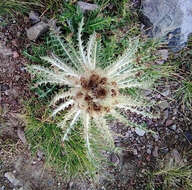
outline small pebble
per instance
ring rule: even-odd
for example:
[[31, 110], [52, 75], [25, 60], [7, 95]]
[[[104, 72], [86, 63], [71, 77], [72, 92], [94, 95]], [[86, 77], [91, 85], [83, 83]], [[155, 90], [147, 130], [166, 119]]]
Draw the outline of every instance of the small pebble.
[[137, 155], [138, 154], [137, 149], [134, 149], [133, 152], [134, 155]]
[[173, 115], [177, 115], [178, 111], [178, 109], [176, 107], [173, 111]]
[[163, 116], [165, 120], [167, 120], [169, 115], [169, 112], [167, 108], [164, 112], [164, 116]]
[[170, 128], [175, 131], [176, 129], [176, 124], [175, 124], [170, 127]]
[[163, 153], [166, 153], [164, 154], [168, 153], [169, 149], [165, 147], [166, 148], [163, 148], [161, 149]]
[[163, 96], [168, 96], [170, 94], [170, 90], [169, 89], [161, 93]]
[[48, 186], [52, 186], [53, 184], [53, 180], [49, 180], [47, 181], [48, 185]]
[[166, 128], [167, 127], [173, 124], [173, 120], [167, 120], [165, 126], [166, 124]]
[[146, 158], [147, 161], [150, 161], [151, 159], [150, 155], [147, 155]]
[[15, 177], [11, 172], [8, 172], [4, 174], [4, 178], [5, 177], [15, 186], [17, 186], [21, 184], [21, 182], [17, 179]]
[[34, 161], [33, 160], [32, 165], [34, 165], [38, 162]]
[[135, 130], [136, 134], [140, 136], [144, 136], [145, 132], [143, 129], [136, 127]]
[[13, 58], [18, 58], [19, 56], [18, 52], [14, 51], [13, 54]]
[[169, 103], [166, 101], [164, 101], [160, 103], [159, 106], [161, 110], [164, 110], [170, 107]]
[[149, 154], [151, 154], [151, 150], [149, 149], [147, 149], [147, 154], [151, 155]]
[[158, 141], [159, 139], [159, 135], [158, 134], [154, 134], [153, 136], [155, 139], [155, 141]]
[[152, 154], [153, 154], [154, 157], [158, 157], [158, 147], [156, 145], [155, 147]]

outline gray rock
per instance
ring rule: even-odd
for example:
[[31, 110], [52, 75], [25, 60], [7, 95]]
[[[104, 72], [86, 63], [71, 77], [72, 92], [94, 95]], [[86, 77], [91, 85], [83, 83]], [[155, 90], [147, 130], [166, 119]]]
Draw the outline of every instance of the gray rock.
[[132, 137], [133, 136], [132, 131], [127, 131], [125, 135], [125, 137]]
[[31, 11], [29, 14], [29, 19], [31, 20], [32, 24], [36, 24], [36, 23], [40, 22], [39, 14], [37, 12]]
[[158, 146], [155, 146], [155, 147], [152, 154], [153, 154], [154, 157], [158, 157]]
[[138, 153], [137, 149], [134, 149], [133, 152], [134, 155], [137, 155]]
[[147, 154], [151, 155], [151, 149], [147, 149]]
[[11, 172], [7, 172], [7, 174], [6, 172], [4, 176], [13, 184], [13, 186], [17, 187], [15, 186], [21, 186], [22, 184], [19, 180], [15, 178], [15, 177]]
[[170, 94], [170, 89], [165, 89], [161, 94], [164, 96], [169, 96]]
[[145, 146], [147, 147], [147, 148], [151, 150], [153, 146], [150, 144]]
[[166, 109], [163, 113], [163, 119], [166, 120], [168, 119], [169, 115], [169, 111]]
[[136, 127], [135, 130], [136, 134], [140, 136], [144, 136], [145, 132], [143, 129]]
[[82, 1], [78, 1], [77, 4], [80, 8], [82, 11], [82, 12], [89, 11], [93, 11], [97, 9], [98, 7], [98, 5], [94, 4], [87, 3]]
[[171, 120], [167, 120], [165, 124], [167, 128], [168, 127], [171, 126], [173, 124], [173, 120], [169, 119]]
[[6, 47], [0, 42], [0, 56], [7, 57], [8, 56], [12, 56], [13, 54], [13, 53], [11, 49]]
[[192, 33], [192, 1], [190, 0], [143, 0], [142, 3], [142, 11], [145, 17], [147, 18], [145, 24], [148, 23], [148, 25], [153, 25], [152, 29], [149, 30], [152, 37], [159, 38], [165, 37], [168, 42], [169, 47], [174, 51], [177, 51], [181, 49], [186, 43], [188, 39], [189, 34]]
[[158, 141], [159, 140], [159, 136], [160, 135], [156, 134], [151, 135], [155, 138], [155, 141]]
[[161, 110], [164, 110], [170, 107], [169, 103], [166, 101], [164, 101], [160, 103], [159, 106]]
[[48, 31], [48, 24], [42, 21], [38, 23], [26, 30], [27, 31], [27, 35], [28, 39], [34, 41], [38, 39], [41, 35]]
[[170, 128], [175, 131], [177, 129], [176, 124], [175, 124], [170, 127]]
[[0, 91], [8, 91], [6, 90], [10, 89], [9, 85], [5, 84], [0, 84]]
[[166, 147], [162, 147], [164, 148], [161, 148], [162, 153], [166, 154], [167, 152], [168, 154], [169, 149]]

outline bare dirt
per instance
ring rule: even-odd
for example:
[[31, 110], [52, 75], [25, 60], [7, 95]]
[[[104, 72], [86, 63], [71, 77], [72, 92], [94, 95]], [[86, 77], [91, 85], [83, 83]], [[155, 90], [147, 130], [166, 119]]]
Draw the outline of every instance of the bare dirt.
[[28, 25], [29, 19], [19, 17], [9, 20], [5, 19], [6, 26], [0, 25], [0, 114], [0, 184], [0, 190], [14, 190], [14, 185], [4, 176], [7, 174], [12, 173], [19, 182], [21, 187], [26, 190], [30, 190], [47, 189], [45, 190], [59, 189], [64, 190], [66, 185], [63, 184], [56, 179], [55, 175], [45, 168], [44, 162], [43, 158], [32, 157], [25, 142], [26, 141], [23, 130], [23, 124], [20, 119], [20, 117], [24, 112], [23, 106], [25, 101], [31, 97], [31, 93], [29, 88], [30, 80], [30, 76], [25, 67], [27, 63], [26, 57], [25, 59], [21, 52], [27, 47], [30, 42], [27, 39], [25, 33], [25, 29]]

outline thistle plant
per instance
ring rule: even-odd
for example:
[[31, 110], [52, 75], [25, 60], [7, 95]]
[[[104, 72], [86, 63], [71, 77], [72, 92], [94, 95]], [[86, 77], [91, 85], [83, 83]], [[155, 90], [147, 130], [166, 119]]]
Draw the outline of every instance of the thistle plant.
[[[51, 66], [50, 68], [37, 65], [30, 65], [29, 69], [32, 74], [36, 76], [37, 81], [37, 85], [45, 84], [49, 83], [58, 85], [65, 90], [58, 93], [52, 100], [50, 105], [56, 108], [51, 112], [51, 118], [59, 114], [63, 114], [63, 120], [58, 123], [58, 127], [63, 129], [62, 141], [65, 143], [68, 140], [71, 133], [80, 121], [83, 127], [82, 134], [84, 138], [88, 156], [90, 158], [95, 158], [96, 154], [94, 149], [96, 134], [100, 134], [106, 145], [108, 145], [112, 148], [114, 148], [114, 134], [110, 129], [108, 123], [107, 116], [111, 116], [124, 123], [130, 125], [139, 126], [130, 121], [122, 114], [122, 110], [128, 110], [145, 116], [152, 117], [152, 114], [143, 111], [145, 106], [147, 105], [145, 99], [144, 101], [141, 95], [140, 98], [125, 94], [127, 89], [148, 89], [152, 84], [153, 80], [148, 80], [149, 78], [145, 76], [145, 66], [141, 66], [137, 63], [136, 54], [140, 43], [138, 39], [130, 40], [128, 49], [114, 62], [103, 68], [99, 67], [104, 64], [97, 62], [97, 52], [98, 41], [96, 33], [91, 35], [86, 46], [82, 40], [83, 18], [79, 25], [78, 34], [78, 50], [70, 43], [64, 42], [59, 35], [55, 35], [55, 38], [64, 52], [66, 57], [63, 59], [52, 53], [51, 56], [41, 57], [41, 59], [49, 63]], [[96, 129], [97, 133], [92, 133], [93, 129]]]

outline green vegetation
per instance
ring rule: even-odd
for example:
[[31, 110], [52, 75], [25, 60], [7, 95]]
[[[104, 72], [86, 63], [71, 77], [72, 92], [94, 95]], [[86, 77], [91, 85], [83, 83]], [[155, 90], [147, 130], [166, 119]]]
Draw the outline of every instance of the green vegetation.
[[4, 15], [8, 15], [10, 14], [12, 15], [16, 13], [24, 13], [28, 12], [31, 8], [31, 6], [41, 6], [41, 4], [36, 0], [26, 1], [28, 0], [1, 0], [0, 3], [0, 16]]
[[[151, 113], [144, 111], [146, 107], [151, 106], [143, 95], [143, 89], [149, 89], [157, 79], [169, 73], [168, 71], [162, 72], [161, 68], [156, 66], [148, 66], [146, 62], [155, 60], [155, 56], [150, 54], [155, 51], [155, 43], [151, 42], [146, 43], [142, 43], [137, 39], [129, 40], [127, 44], [127, 48], [122, 55], [112, 58], [108, 63], [104, 62], [100, 62], [101, 58], [100, 54], [104, 55], [100, 46], [100, 40], [94, 32], [90, 37], [85, 48], [81, 38], [83, 27], [83, 19], [79, 25], [78, 36], [78, 49], [73, 44], [72, 40], [65, 42], [54, 30], [48, 39], [49, 49], [53, 49], [51, 56], [41, 56], [41, 59], [35, 59], [42, 65], [29, 65], [28, 69], [34, 77], [35, 84], [41, 88], [47, 89], [48, 93], [40, 94], [41, 91], [36, 89], [36, 92], [42, 97], [55, 90], [57, 95], [51, 100], [48, 98], [47, 102], [50, 102], [50, 106], [56, 108], [48, 115], [52, 117], [58, 116], [63, 117], [61, 121], [56, 119], [52, 122], [57, 123], [58, 132], [62, 133], [58, 136], [63, 144], [68, 143], [73, 132], [76, 128], [81, 131], [80, 134], [85, 143], [87, 157], [90, 162], [94, 164], [95, 168], [100, 168], [104, 160], [103, 151], [114, 151], [115, 149], [113, 136], [115, 135], [108, 126], [108, 120], [109, 116], [122, 122], [129, 126], [138, 127], [147, 131], [144, 126], [133, 123], [121, 113], [121, 109], [128, 110], [147, 117], [157, 117]], [[39, 51], [44, 55], [45, 52], [43, 47], [37, 48], [32, 47], [35, 53]], [[128, 90], [138, 91], [131, 96], [125, 92]], [[26, 51], [25, 54], [33, 61], [35, 56], [30, 56]], [[137, 56], [141, 56], [138, 62]], [[81, 127], [78, 126], [80, 121]], [[115, 52], [115, 48], [112, 50]]]
[[[74, 128], [68, 141], [64, 143], [61, 141], [62, 133], [62, 129], [58, 128], [56, 124], [50, 121], [45, 121], [45, 116], [41, 114], [46, 112], [44, 111], [45, 105], [34, 99], [26, 105], [27, 112], [26, 113], [26, 122], [27, 126], [25, 131], [27, 139], [30, 144], [32, 152], [35, 154], [38, 150], [42, 151], [45, 155], [47, 165], [52, 168], [58, 172], [58, 174], [62, 174], [66, 180], [77, 177], [81, 177], [85, 179], [89, 177], [94, 177], [97, 170], [91, 162], [87, 158], [84, 139], [83, 141], [80, 134], [81, 132], [81, 125], [82, 124], [78, 123], [78, 127]], [[61, 119], [61, 116], [56, 119]]]
[[192, 110], [192, 71], [184, 80], [184, 78], [178, 83], [180, 83], [180, 87], [175, 91], [175, 97], [178, 101], [183, 107], [184, 108], [186, 107], [187, 108], [191, 110]]
[[[130, 124], [132, 122], [126, 122], [126, 119], [122, 117], [117, 109], [124, 108], [147, 116], [151, 116], [150, 114], [140, 111], [132, 106], [143, 106], [146, 104], [140, 99], [136, 99], [120, 94], [118, 89], [131, 88], [149, 88], [152, 80], [143, 81], [143, 75], [140, 77], [136, 76], [138, 72], [143, 72], [143, 68], [136, 65], [134, 57], [140, 42], [137, 40], [133, 43], [130, 39], [129, 47], [123, 55], [114, 63], [102, 70], [97, 67], [97, 41], [95, 33], [90, 37], [87, 46], [86, 54], [85, 49], [81, 40], [81, 35], [83, 23], [82, 19], [79, 28], [78, 34], [79, 52], [70, 44], [64, 43], [59, 36], [55, 36], [54, 43], [56, 40], [58, 44], [56, 49], [60, 49], [60, 54], [66, 55], [63, 60], [58, 57], [54, 54], [50, 57], [42, 57], [40, 58], [58, 69], [56, 72], [48, 67], [43, 67], [39, 65], [30, 65], [28, 70], [35, 76], [36, 84], [40, 85], [49, 83], [57, 85], [62, 87], [66, 85], [70, 88], [66, 90], [61, 89], [59, 93], [52, 100], [50, 105], [55, 106], [57, 102], [64, 100], [59, 106], [55, 108], [51, 114], [52, 117], [64, 110], [68, 111], [65, 115], [64, 119], [57, 126], [63, 129], [64, 133], [62, 139], [63, 142], [68, 141], [71, 131], [75, 128], [76, 124], [79, 120], [83, 123], [83, 135], [87, 149], [87, 156], [92, 160], [97, 160], [97, 155], [94, 149], [96, 140], [97, 139], [95, 130], [100, 132], [100, 140], [101, 142], [105, 141], [103, 144], [108, 144], [110, 148], [114, 149], [113, 137], [107, 125], [106, 115], [112, 114], [113, 117], [117, 117], [121, 121]], [[102, 141], [101, 137], [104, 137]]]
[[[72, 161], [64, 163], [65, 159], [61, 162], [60, 154], [55, 154], [55, 150], [46, 149], [48, 161], [55, 160], [58, 165], [62, 163], [71, 176], [76, 175], [82, 171], [82, 167], [81, 160], [88, 160], [87, 164], [93, 167], [97, 172], [105, 161], [103, 151], [115, 151], [113, 139], [113, 134], [108, 127], [109, 120], [107, 118], [115, 117], [122, 122], [135, 127], [141, 127], [147, 131], [145, 124], [141, 125], [134, 124], [121, 115], [120, 108], [124, 108], [149, 117], [153, 117], [153, 114], [147, 113], [136, 108], [132, 105], [145, 109], [146, 106], [150, 106], [143, 95], [143, 88], [148, 88], [155, 81], [161, 77], [169, 74], [169, 67], [165, 66], [160, 68], [154, 64], [147, 64], [157, 59], [156, 52], [157, 48], [160, 44], [151, 40], [141, 42], [138, 36], [139, 31], [135, 25], [129, 33], [125, 34], [121, 31], [126, 24], [134, 25], [135, 20], [138, 20], [135, 14], [134, 19], [130, 19], [131, 16], [129, 11], [121, 11], [120, 4], [125, 10], [125, 0], [118, 4], [115, 1], [111, 3], [115, 12], [105, 8], [109, 2], [99, 1], [100, 9], [93, 12], [84, 14], [85, 22], [85, 27], [80, 26], [79, 32], [77, 31], [79, 22], [83, 19], [83, 14], [77, 6], [71, 3], [64, 3], [63, 8], [63, 13], [57, 16], [58, 22], [61, 26], [60, 35], [53, 29], [50, 35], [46, 36], [40, 46], [32, 45], [29, 49], [24, 51], [24, 55], [28, 57], [32, 62], [39, 63], [39, 66], [32, 65], [28, 68], [36, 76], [33, 80], [34, 87], [32, 89], [38, 96], [38, 104], [47, 107], [42, 105], [42, 101], [50, 102], [55, 92], [61, 94], [55, 96], [52, 106], [56, 109], [51, 113], [57, 116], [54, 120], [50, 120], [52, 125], [47, 124], [51, 131], [46, 132], [44, 128], [45, 123], [40, 125], [41, 130], [33, 129], [33, 124], [28, 126], [31, 131], [29, 139], [34, 139], [31, 147], [43, 147], [48, 144], [51, 144], [51, 140], [57, 135], [59, 144], [67, 144], [71, 141], [78, 143], [72, 139], [76, 133], [83, 142], [81, 145], [86, 147], [86, 151], [81, 154], [77, 153], [82, 157], [75, 167], [76, 173], [70, 171]], [[119, 80], [124, 86], [117, 85], [116, 89], [120, 103], [118, 110], [111, 107], [108, 109], [114, 112], [96, 114], [94, 117], [87, 114], [85, 110], [78, 110], [78, 104], [85, 104], [85, 108], [88, 104], [77, 101], [77, 105], [66, 107], [59, 113], [56, 107], [58, 101], [64, 104], [69, 100], [69, 96], [73, 96], [74, 100], [77, 88], [69, 88], [69, 84], [65, 82], [60, 83], [58, 78], [66, 72], [61, 73], [62, 67], [65, 71], [68, 67], [71, 71], [66, 73], [71, 76], [73, 71], [79, 75], [79, 81], [83, 76], [82, 70], [86, 69], [87, 77], [94, 69], [91, 64], [95, 61], [96, 66], [95, 69], [101, 68], [104, 76], [111, 71], [115, 78], [109, 77], [108, 81]], [[44, 134], [53, 133], [50, 138], [46, 138], [42, 141], [32, 137]], [[102, 104], [106, 104], [105, 108], [110, 105], [113, 98], [108, 97]], [[86, 34], [91, 34], [96, 31], [92, 36], [88, 39]], [[53, 57], [44, 57], [51, 52]], [[78, 150], [75, 149], [69, 160]], [[81, 42], [81, 29], [82, 35], [83, 42]], [[102, 122], [98, 122], [98, 115], [99, 117]], [[87, 166], [88, 171], [93, 169]], [[112, 67], [114, 68], [114, 73], [110, 68]], [[57, 123], [63, 124], [58, 127]], [[42, 118], [38, 121], [42, 123]], [[115, 63], [114, 64], [114, 60], [119, 60]], [[56, 70], [49, 69], [54, 67]], [[87, 53], [84, 52], [87, 47]], [[122, 91], [123, 87], [127, 88]], [[73, 81], [72, 77], [69, 81]], [[127, 94], [131, 95], [128, 98]], [[62, 123], [61, 117], [64, 122]]]
[[179, 84], [178, 85], [177, 88], [174, 93], [174, 99], [176, 100], [177, 104], [182, 106], [183, 110], [192, 110], [192, 66], [191, 62], [192, 56], [192, 45], [191, 47], [192, 42], [192, 38], [189, 38], [188, 44], [187, 47], [186, 47], [179, 52], [175, 54], [171, 53], [170, 56], [171, 54], [169, 61], [169, 65], [172, 65], [175, 70], [176, 75], [175, 76], [175, 77], [171, 79], [174, 81]]
[[[148, 184], [148, 189], [151, 190], [158, 188], [169, 190], [174, 189], [178, 190], [182, 188], [183, 189], [188, 190], [192, 189], [192, 168], [191, 161], [181, 160], [179, 161], [174, 158], [169, 158], [169, 160], [162, 163], [164, 161], [161, 161], [162, 166], [157, 170], [148, 174], [149, 181]], [[157, 183], [157, 179], [161, 179], [161, 183]]]
[[189, 166], [181, 166], [177, 165], [179, 166], [174, 166], [170, 168], [165, 168], [153, 174], [156, 176], [162, 176], [163, 178], [163, 185], [165, 188], [166, 189], [181, 188], [181, 187], [187, 190], [190, 190], [192, 187], [192, 170], [191, 165]]

